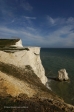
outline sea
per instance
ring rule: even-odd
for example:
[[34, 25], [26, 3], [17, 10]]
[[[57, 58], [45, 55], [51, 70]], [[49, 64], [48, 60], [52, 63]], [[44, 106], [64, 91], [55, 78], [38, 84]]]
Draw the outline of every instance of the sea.
[[[52, 91], [60, 97], [64, 99], [65, 102], [70, 104], [74, 105], [74, 48], [41, 48], [41, 50], [40, 55], [43, 66], [45, 70], [45, 75], [48, 77], [49, 81], [49, 86], [50, 86]], [[70, 79], [70, 81], [65, 81], [61, 82], [54, 80], [54, 77], [58, 77], [58, 71], [61, 69], [66, 69], [67, 72]]]

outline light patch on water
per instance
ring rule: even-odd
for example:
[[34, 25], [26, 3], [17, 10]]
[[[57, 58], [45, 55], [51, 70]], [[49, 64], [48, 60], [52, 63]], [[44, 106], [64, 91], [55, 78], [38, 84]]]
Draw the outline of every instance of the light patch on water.
[[46, 86], [49, 90], [53, 91], [52, 90], [49, 85], [49, 79], [47, 83], [46, 81]]

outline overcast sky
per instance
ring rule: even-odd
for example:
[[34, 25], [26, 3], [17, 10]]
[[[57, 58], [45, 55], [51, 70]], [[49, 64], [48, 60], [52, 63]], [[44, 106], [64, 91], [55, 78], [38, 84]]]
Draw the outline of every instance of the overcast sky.
[[18, 38], [18, 37], [22, 39], [24, 47], [26, 45], [31, 46], [35, 46], [57, 48], [63, 47], [70, 48], [74, 48], [74, 0], [0, 0], [0, 38]]

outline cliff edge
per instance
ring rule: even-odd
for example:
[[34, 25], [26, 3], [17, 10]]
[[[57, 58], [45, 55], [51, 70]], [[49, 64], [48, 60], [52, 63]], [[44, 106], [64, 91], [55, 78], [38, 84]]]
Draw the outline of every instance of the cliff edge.
[[[45, 87], [45, 85], [48, 80], [46, 76], [45, 75], [45, 71], [42, 65], [40, 57], [40, 48], [38, 47], [23, 47], [20, 40], [14, 40], [12, 41], [14, 42], [13, 45], [11, 40], [1, 40], [0, 39], [0, 43], [2, 41], [0, 49], [0, 111], [3, 112], [7, 111], [7, 112], [11, 111], [12, 112], [17, 112], [15, 111], [21, 112], [19, 111], [26, 112], [74, 112], [74, 106], [70, 105], [65, 103], [63, 99], [60, 98], [56, 95], [50, 90]], [[17, 41], [17, 43], [20, 43], [20, 44], [16, 44], [16, 42]], [[4, 41], [4, 43], [2, 42]], [[24, 106], [26, 107], [23, 107]], [[26, 108], [27, 107], [29, 108]]]

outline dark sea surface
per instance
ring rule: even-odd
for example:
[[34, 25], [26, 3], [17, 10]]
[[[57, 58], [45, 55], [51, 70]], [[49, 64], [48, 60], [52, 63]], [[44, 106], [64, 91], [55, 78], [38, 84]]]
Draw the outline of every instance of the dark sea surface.
[[[74, 49], [72, 48], [41, 48], [41, 54], [40, 54], [43, 66], [44, 66], [47, 78], [48, 76], [49, 78], [50, 82], [49, 83], [50, 88], [51, 86], [52, 91], [64, 99], [64, 101], [70, 104], [74, 105]], [[62, 82], [56, 81], [52, 79], [50, 79], [52, 77], [53, 78], [58, 76], [58, 70], [63, 69], [65, 68], [67, 72], [70, 79], [70, 81], [68, 82]]]

